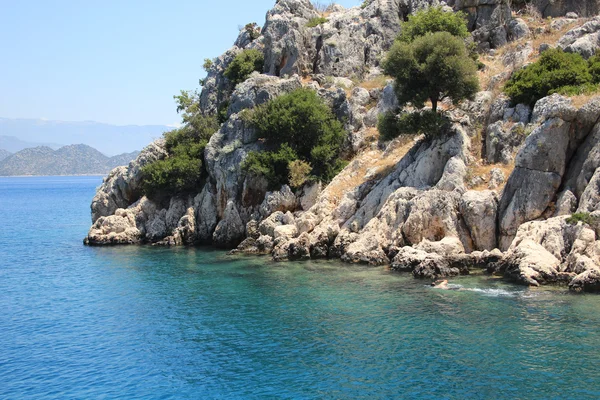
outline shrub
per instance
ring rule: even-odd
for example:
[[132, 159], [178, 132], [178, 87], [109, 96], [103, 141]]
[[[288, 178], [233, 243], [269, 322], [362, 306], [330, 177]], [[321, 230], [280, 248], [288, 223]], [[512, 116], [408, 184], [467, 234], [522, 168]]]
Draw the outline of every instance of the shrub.
[[447, 12], [443, 11], [442, 7], [430, 7], [408, 16], [408, 21], [401, 23], [401, 32], [397, 39], [408, 44], [412, 42], [418, 37], [423, 36], [428, 33], [443, 32], [447, 32], [456, 37], [466, 38], [470, 35], [467, 26], [466, 14], [459, 12]]
[[252, 72], [257, 71], [263, 71], [264, 57], [263, 53], [255, 49], [247, 49], [237, 54], [233, 60], [225, 70], [224, 75], [235, 85], [245, 81]]
[[585, 91], [593, 81], [587, 62], [578, 54], [566, 53], [560, 49], [549, 49], [543, 53], [538, 61], [514, 73], [505, 86], [504, 91], [511, 99], [513, 103], [524, 103], [533, 107], [538, 100], [554, 93], [574, 93], [580, 90]]
[[212, 134], [218, 130], [219, 126], [215, 117], [206, 117], [197, 112], [195, 115], [184, 114], [185, 123], [181, 128], [173, 130], [164, 134], [167, 157], [145, 165], [142, 169], [142, 192], [150, 198], [160, 198], [164, 195], [191, 192], [200, 186], [204, 177], [203, 160], [205, 147]]
[[298, 188], [300, 187], [308, 180], [312, 167], [310, 163], [300, 160], [295, 160], [290, 162], [288, 166], [289, 172], [289, 182], [291, 187]]
[[387, 112], [379, 117], [378, 128], [382, 139], [386, 140], [390, 140], [402, 135], [418, 135], [423, 134], [430, 139], [441, 134], [450, 126], [450, 121], [445, 117], [435, 112], [428, 110], [408, 113], [404, 113], [398, 116], [393, 112]]
[[204, 59], [203, 68], [206, 72], [207, 71], [211, 68], [213, 64], [213, 60], [208, 58], [206, 58]]
[[371, 2], [373, 0], [364, 0], [361, 5], [360, 7], [363, 9], [367, 7]]
[[431, 100], [433, 112], [437, 112], [437, 103], [448, 97], [454, 102], [473, 97], [479, 88], [476, 63], [469, 57], [464, 41], [460, 38], [454, 36], [447, 32], [435, 32], [416, 38], [411, 44], [396, 40], [383, 63], [385, 73], [395, 79], [395, 89], [400, 105], [411, 103], [418, 108], [422, 108], [427, 100]]
[[250, 172], [267, 177], [272, 187], [289, 182], [289, 166], [292, 161], [299, 160], [309, 163], [312, 167], [311, 174], [317, 178], [327, 181], [333, 178], [338, 171], [343, 167], [343, 163], [339, 159], [340, 148], [344, 138], [344, 131], [342, 125], [335, 117], [330, 109], [318, 96], [314, 91], [307, 89], [298, 89], [278, 97], [259, 107], [252, 113], [251, 121], [257, 132], [258, 137], [264, 140], [266, 146], [272, 150], [249, 156], [243, 167]]
[[218, 107], [217, 110], [217, 119], [219, 123], [220, 124], [224, 123], [227, 119], [227, 113], [230, 102], [229, 100], [224, 100], [226, 101], [221, 102]]
[[592, 78], [592, 82], [595, 84], [599, 84], [600, 82], [600, 53], [597, 53], [597, 54], [591, 57], [588, 61], [588, 67]]
[[307, 23], [306, 26], [310, 28], [315, 27], [317, 26], [325, 23], [329, 20], [323, 17], [313, 17], [315, 18], [311, 18]]
[[260, 35], [260, 31], [257, 23], [253, 22], [254, 23], [250, 23], [246, 24], [244, 28], [246, 32], [247, 32], [249, 36], [251, 41], [253, 41], [257, 39]]
[[596, 223], [596, 218], [588, 213], [582, 212], [580, 213], [575, 213], [570, 216], [572, 217], [567, 218], [566, 222], [570, 224], [575, 225], [579, 222], [581, 222], [585, 224], [592, 225], [595, 221]]

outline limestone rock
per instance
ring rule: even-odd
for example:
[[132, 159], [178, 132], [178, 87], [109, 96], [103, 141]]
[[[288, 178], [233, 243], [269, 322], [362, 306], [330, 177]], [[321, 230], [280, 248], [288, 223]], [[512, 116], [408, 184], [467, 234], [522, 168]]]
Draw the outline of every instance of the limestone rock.
[[163, 158], [166, 156], [166, 152], [163, 139], [158, 139], [143, 149], [141, 153], [126, 167], [118, 167], [111, 171], [97, 191], [91, 205], [92, 218], [92, 222], [96, 222], [100, 217], [113, 215], [118, 208], [126, 208], [136, 201], [141, 197], [141, 168], [150, 163]]
[[558, 46], [567, 52], [578, 53], [587, 59], [594, 55], [596, 51], [600, 48], [600, 17], [596, 17], [591, 20], [580, 27], [575, 28], [566, 33], [558, 42]]
[[495, 193], [491, 191], [469, 191], [464, 194], [461, 199], [459, 208], [473, 241], [474, 250], [492, 250], [497, 247], [496, 227], [497, 213], [497, 198]]
[[530, 286], [536, 286], [557, 281], [558, 277], [559, 260], [542, 246], [529, 239], [524, 239], [518, 246], [514, 248], [499, 262], [501, 271], [503, 272], [505, 277], [517, 283]]

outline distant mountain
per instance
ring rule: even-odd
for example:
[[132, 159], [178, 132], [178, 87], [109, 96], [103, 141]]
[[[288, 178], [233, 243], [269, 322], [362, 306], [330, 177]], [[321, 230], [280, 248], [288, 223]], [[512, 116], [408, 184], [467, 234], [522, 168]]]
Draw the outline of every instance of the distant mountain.
[[[125, 126], [118, 126], [88, 121], [82, 122], [53, 121], [37, 119], [16, 119], [0, 118], [0, 148], [15, 152], [25, 148], [44, 145], [53, 148], [57, 148], [61, 145], [56, 146], [51, 143], [82, 143], [92, 147], [107, 155], [114, 155], [141, 149], [153, 140], [161, 136], [164, 132], [173, 129], [167, 126], [156, 125], [140, 126], [133, 125]], [[36, 143], [16, 149], [7, 147], [2, 141], [3, 136], [14, 137], [18, 140]]]
[[25, 149], [11, 155], [0, 161], [0, 176], [31, 175], [82, 175], [105, 174], [115, 167], [121, 165], [126, 165], [140, 153], [136, 151], [112, 157], [108, 157], [90, 146], [81, 144], [61, 147], [57, 150], [44, 146]]
[[3, 149], [0, 149], [0, 161], [4, 160], [6, 158], [12, 154], [12, 153]]
[[49, 147], [53, 149], [58, 149], [64, 145], [54, 143], [38, 142], [30, 142], [22, 140], [14, 136], [6, 136], [0, 135], [0, 148], [8, 151], [14, 153], [24, 149], [29, 148], [44, 146]]

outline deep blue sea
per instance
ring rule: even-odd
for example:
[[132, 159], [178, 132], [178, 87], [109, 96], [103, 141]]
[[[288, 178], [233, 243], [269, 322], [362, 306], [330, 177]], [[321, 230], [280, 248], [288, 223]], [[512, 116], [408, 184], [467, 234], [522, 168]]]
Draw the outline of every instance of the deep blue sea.
[[90, 223], [89, 205], [100, 177], [43, 177], [39, 178], [0, 178], [0, 399], [189, 399], [357, 399], [555, 399], [600, 397], [600, 295], [573, 295], [561, 288], [527, 289], [482, 275], [454, 279], [452, 283], [466, 290], [446, 291], [431, 288], [407, 274], [334, 262], [274, 263], [265, 258], [239, 258], [209, 249], [134, 247], [91, 248], [81, 245]]

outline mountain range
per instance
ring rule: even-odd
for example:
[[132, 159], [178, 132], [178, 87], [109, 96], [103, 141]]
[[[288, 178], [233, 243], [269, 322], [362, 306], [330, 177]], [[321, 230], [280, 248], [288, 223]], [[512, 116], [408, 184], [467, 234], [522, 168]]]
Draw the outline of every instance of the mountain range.
[[110, 157], [87, 145], [79, 144], [60, 147], [57, 151], [47, 146], [41, 146], [23, 149], [13, 154], [4, 150], [0, 150], [0, 176], [43, 175], [86, 175], [105, 174], [117, 166], [126, 165], [138, 155], [138, 151]]
[[14, 153], [29, 147], [45, 146], [55, 149], [69, 143], [80, 143], [90, 146], [107, 155], [113, 155], [140, 150], [150, 142], [159, 137], [166, 131], [173, 128], [161, 125], [153, 125], [139, 126], [135, 125], [119, 126], [89, 121], [79, 122], [55, 121], [40, 119], [18, 119], [0, 118], [0, 148]]

